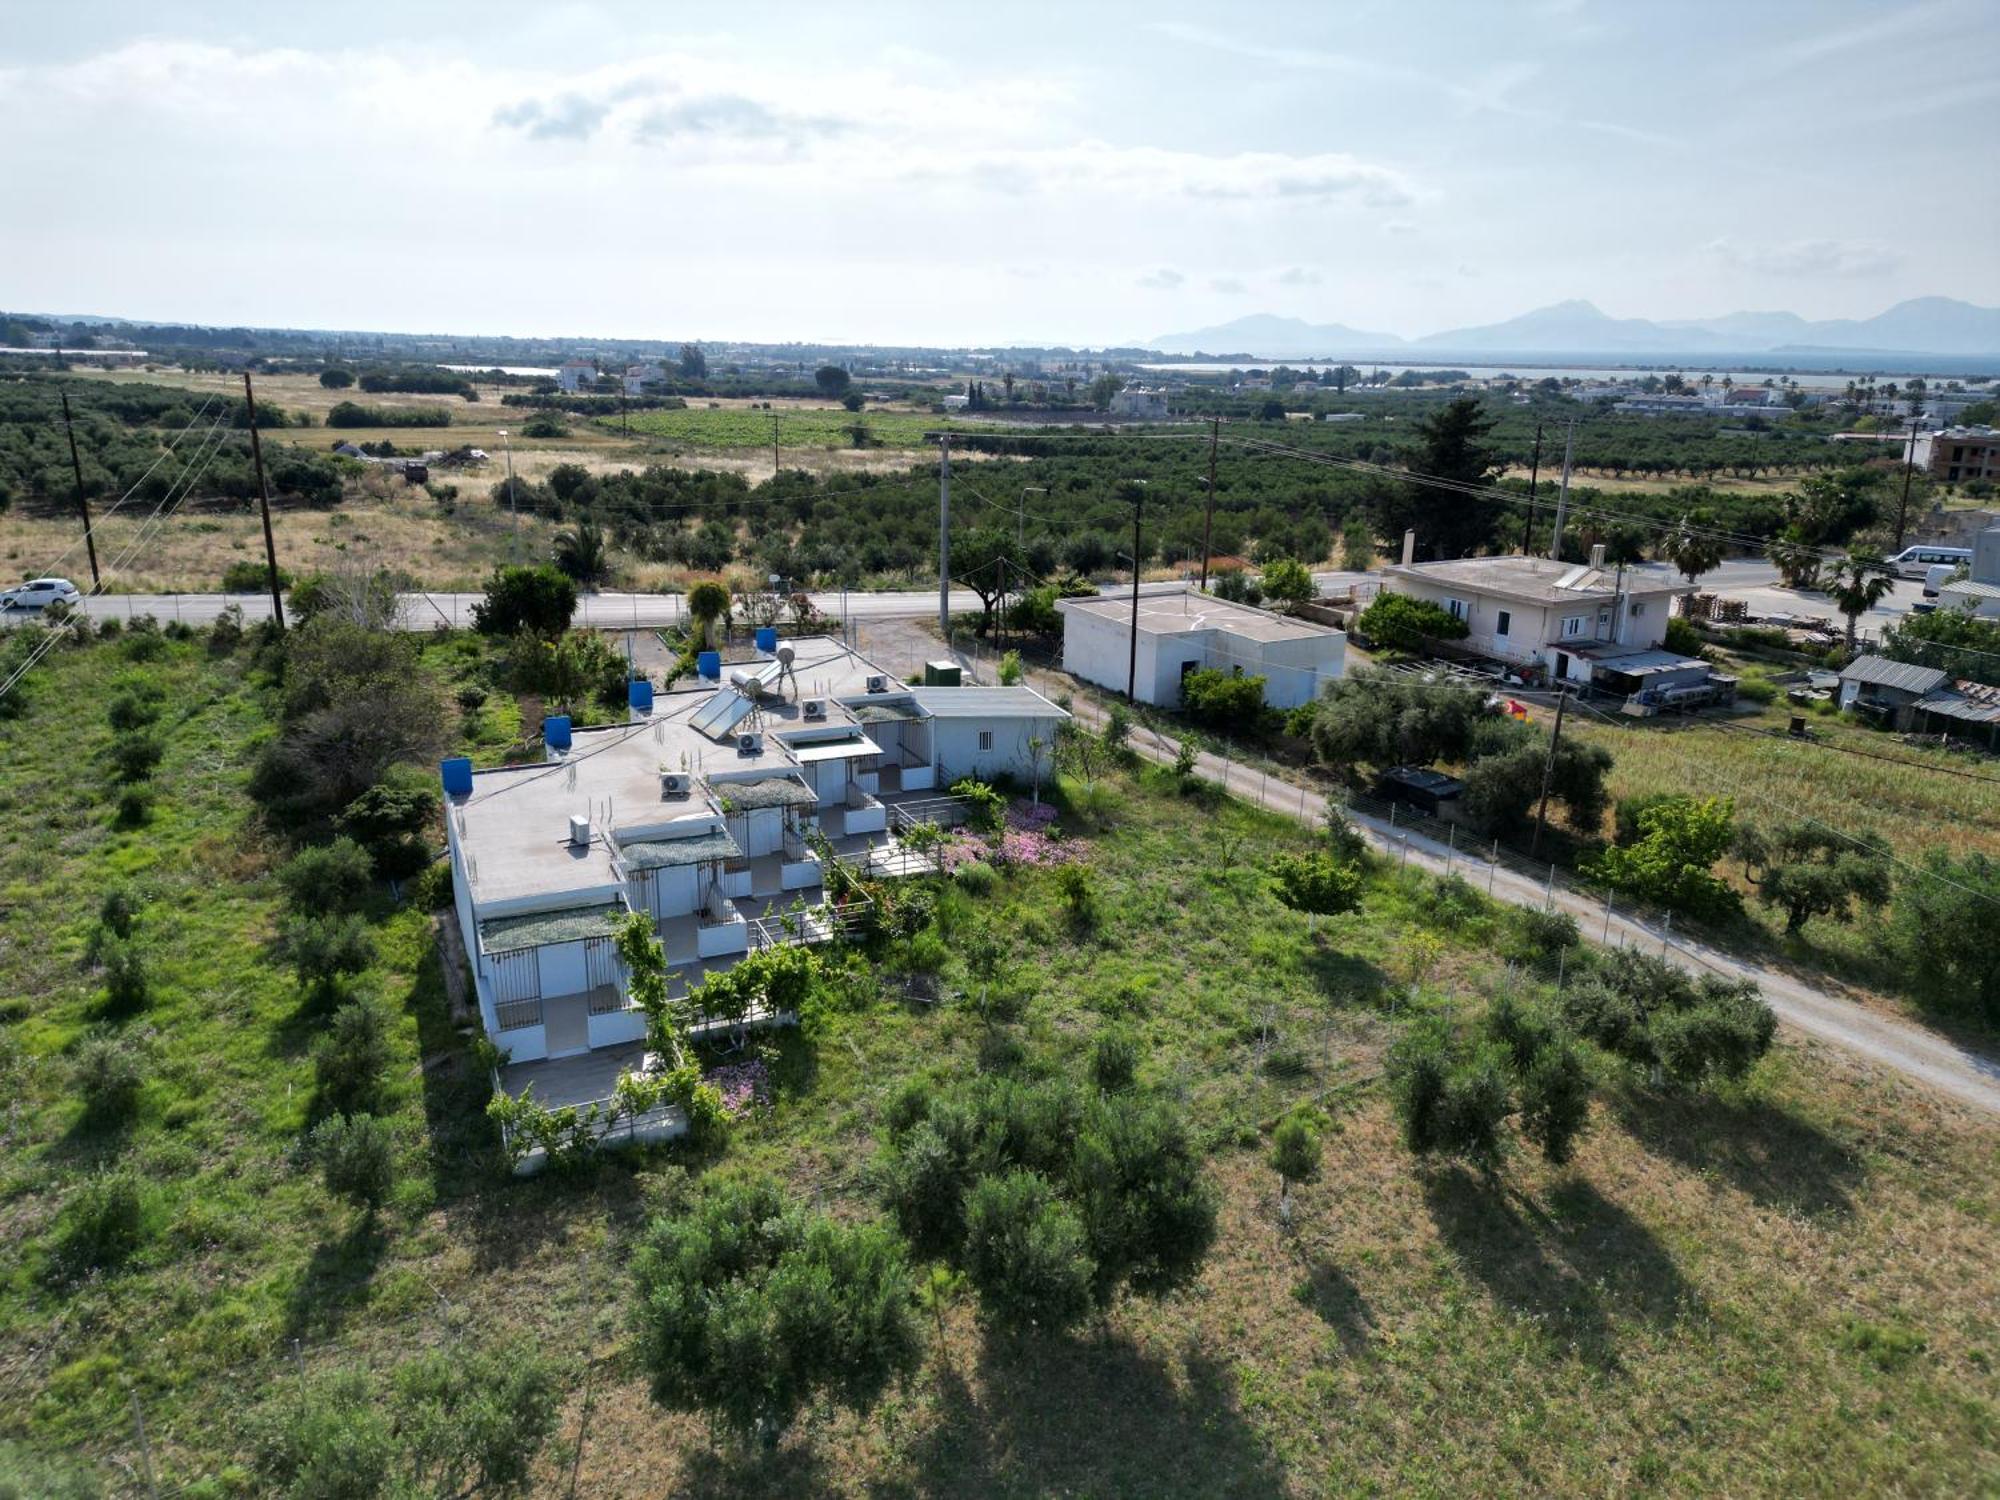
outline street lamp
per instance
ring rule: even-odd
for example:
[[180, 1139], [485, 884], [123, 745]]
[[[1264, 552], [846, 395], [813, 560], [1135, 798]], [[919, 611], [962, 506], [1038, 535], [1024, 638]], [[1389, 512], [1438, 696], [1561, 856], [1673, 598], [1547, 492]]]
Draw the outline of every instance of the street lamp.
[[500, 429], [496, 431], [505, 446], [512, 531], [512, 551], [515, 564], [519, 564], [519, 540], [517, 495], [511, 453], [511, 440], [507, 429]]

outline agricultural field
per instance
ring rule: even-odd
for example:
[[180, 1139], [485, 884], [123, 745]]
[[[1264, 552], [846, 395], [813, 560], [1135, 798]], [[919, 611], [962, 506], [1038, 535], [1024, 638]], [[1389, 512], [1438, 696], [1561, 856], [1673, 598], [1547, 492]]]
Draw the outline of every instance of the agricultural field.
[[[1599, 1094], [1573, 1164], [1558, 1169], [1517, 1148], [1489, 1175], [1416, 1163], [1401, 1143], [1380, 1074], [1385, 1047], [1419, 1015], [1478, 1011], [1507, 986], [1524, 929], [1468, 892], [1374, 870], [1357, 913], [1316, 921], [1279, 904], [1266, 861], [1309, 844], [1297, 825], [1179, 789], [1166, 771], [1122, 768], [1059, 794], [1090, 900], [1082, 911], [1056, 868], [1020, 867], [942, 886], [922, 927], [861, 953], [863, 1003], [778, 1044], [769, 1099], [709, 1147], [607, 1157], [581, 1175], [508, 1180], [481, 1110], [484, 1083], [450, 1017], [429, 917], [379, 891], [366, 915], [379, 955], [352, 983], [388, 1008], [395, 1190], [371, 1218], [329, 1196], [298, 1152], [314, 1086], [309, 1044], [324, 1021], [278, 956], [280, 841], [255, 817], [245, 779], [274, 711], [255, 649], [128, 635], [55, 652], [33, 674], [19, 716], [0, 722], [0, 827], [13, 854], [0, 965], [0, 1072], [11, 1099], [0, 1166], [0, 1221], [15, 1252], [0, 1273], [0, 1440], [93, 1463], [120, 1494], [138, 1482], [131, 1398], [141, 1399], [163, 1493], [258, 1493], [245, 1433], [259, 1407], [299, 1377], [525, 1336], [561, 1370], [561, 1415], [528, 1492], [595, 1495], [1259, 1495], [1405, 1491], [1493, 1494], [1979, 1492], [2000, 1483], [1992, 1241], [2000, 1216], [2000, 1125], [1787, 1039], [1745, 1081], [1710, 1094], [1665, 1093], [1598, 1057]], [[1071, 1337], [990, 1333], [967, 1294], [940, 1303], [920, 1372], [868, 1416], [818, 1411], [769, 1448], [737, 1446], [651, 1402], [631, 1331], [627, 1263], [641, 1223], [684, 1202], [692, 1179], [756, 1168], [846, 1220], [876, 1214], [872, 1167], [889, 1099], [913, 1076], [1080, 1077], [1091, 1040], [1114, 1026], [1138, 1042], [1138, 1085], [1182, 1110], [1219, 1203], [1219, 1237], [1197, 1282], [1160, 1299], [1125, 1296]], [[145, 1183], [139, 1239], [120, 1265], [79, 1275], [59, 1260], [75, 1200], [96, 1173], [121, 1166]], [[164, 752], [142, 821], [124, 820], [108, 771], [107, 700], [121, 692], [157, 695]], [[114, 1011], [85, 952], [113, 885], [133, 893], [150, 992], [138, 1008]], [[1298, 1188], [1292, 1228], [1280, 1227], [1266, 1132], [1307, 1099], [1330, 1116], [1320, 1181]], [[86, 1120], [78, 1095], [87, 1039], [117, 1034], [145, 1059], [133, 1112], [114, 1124]], [[484, 764], [507, 754], [519, 719], [507, 694], [493, 692], [457, 729]], [[441, 638], [424, 649], [448, 687], [475, 671], [485, 647]]]
[[[964, 425], [928, 413], [872, 410], [851, 413], [839, 407], [813, 409], [794, 406], [777, 413], [780, 449], [858, 449], [871, 446], [910, 449], [924, 447], [924, 433]], [[774, 412], [760, 411], [744, 405], [711, 409], [697, 399], [685, 410], [651, 410], [630, 415], [631, 431], [695, 450], [771, 449]], [[619, 418], [597, 418], [598, 427], [619, 428]], [[856, 442], [855, 428], [865, 428], [866, 443]]]

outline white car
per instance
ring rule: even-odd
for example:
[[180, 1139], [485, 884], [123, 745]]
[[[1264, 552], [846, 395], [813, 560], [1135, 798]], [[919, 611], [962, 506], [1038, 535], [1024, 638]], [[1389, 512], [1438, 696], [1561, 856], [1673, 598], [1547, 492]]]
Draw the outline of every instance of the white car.
[[0, 594], [0, 609], [42, 609], [51, 604], [76, 605], [82, 596], [75, 584], [64, 578], [43, 578], [32, 580]]

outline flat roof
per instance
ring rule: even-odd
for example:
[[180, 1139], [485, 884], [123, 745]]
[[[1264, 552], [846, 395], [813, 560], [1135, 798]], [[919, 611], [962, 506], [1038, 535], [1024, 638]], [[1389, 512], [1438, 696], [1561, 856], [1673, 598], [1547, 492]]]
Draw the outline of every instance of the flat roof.
[[1069, 719], [1070, 714], [1031, 688], [1017, 685], [988, 687], [977, 686], [913, 688], [911, 697], [934, 718], [1044, 718]]
[[[1174, 586], [1162, 591], [1150, 591], [1142, 586], [1138, 601], [1138, 629], [1142, 635], [1169, 636], [1215, 629], [1260, 642], [1338, 636], [1342, 633], [1330, 627], [1219, 598], [1190, 587]], [[1057, 609], [1099, 617], [1125, 630], [1130, 626], [1134, 603], [1129, 593], [1058, 599]]]
[[840, 738], [791, 743], [788, 748], [792, 757], [802, 765], [834, 760], [853, 759], [881, 754], [881, 747], [861, 732]]
[[1579, 647], [1572, 654], [1618, 673], [1636, 676], [1650, 675], [1663, 672], [1696, 669], [1707, 671], [1709, 664], [1702, 660], [1659, 649], [1623, 646]]
[[1599, 568], [1538, 557], [1500, 556], [1385, 566], [1384, 576], [1549, 605], [1606, 602], [1619, 587], [1627, 594], [1679, 593], [1685, 586], [1672, 571], [1655, 564], [1624, 567], [1621, 582], [1617, 568]]

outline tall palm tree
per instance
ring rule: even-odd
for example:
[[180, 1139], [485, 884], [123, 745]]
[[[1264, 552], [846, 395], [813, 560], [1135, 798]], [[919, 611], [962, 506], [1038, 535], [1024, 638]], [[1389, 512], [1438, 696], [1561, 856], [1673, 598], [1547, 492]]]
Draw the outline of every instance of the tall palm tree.
[[608, 550], [601, 527], [587, 518], [580, 518], [573, 527], [557, 533], [553, 541], [555, 566], [578, 584], [588, 586], [602, 582], [610, 573]]
[[1834, 563], [1824, 576], [1826, 591], [1846, 619], [1846, 648], [1851, 656], [1856, 648], [1856, 628], [1859, 615], [1871, 609], [1890, 593], [1895, 581], [1880, 557], [1873, 554], [1860, 553], [1850, 555]]
[[688, 616], [698, 627], [703, 647], [711, 645], [711, 633], [714, 622], [726, 616], [731, 605], [728, 590], [720, 583], [710, 579], [695, 584], [689, 591], [686, 600]]

